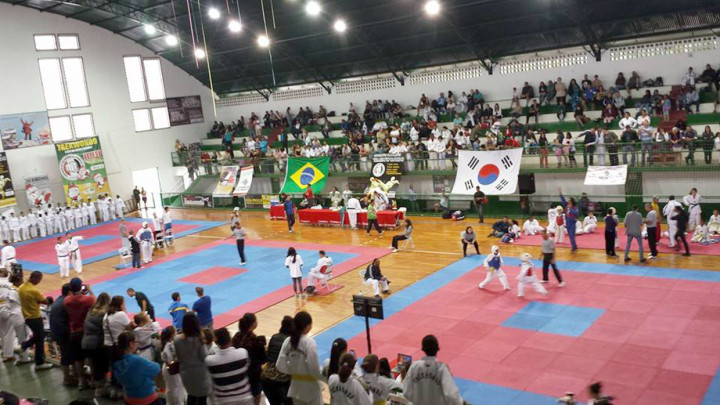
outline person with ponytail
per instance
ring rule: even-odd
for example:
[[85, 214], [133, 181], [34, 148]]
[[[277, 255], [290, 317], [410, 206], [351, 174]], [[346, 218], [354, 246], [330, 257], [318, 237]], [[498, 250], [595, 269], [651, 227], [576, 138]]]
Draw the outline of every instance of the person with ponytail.
[[262, 372], [261, 378], [263, 391], [270, 405], [292, 405], [292, 400], [286, 397], [290, 386], [290, 376], [277, 370], [276, 363], [283, 344], [291, 333], [294, 327], [292, 317], [285, 315], [282, 320], [279, 332], [273, 335], [270, 339], [267, 350], [267, 362]]
[[341, 338], [338, 338], [334, 340], [331, 348], [330, 357], [323, 362], [322, 373], [326, 381], [334, 374], [338, 374], [340, 357], [347, 352], [347, 343], [345, 339]]
[[187, 405], [207, 405], [207, 398], [211, 393], [212, 388], [210, 375], [205, 364], [205, 359], [207, 356], [207, 352], [198, 317], [194, 311], [186, 312], [183, 318], [182, 333], [178, 334], [173, 340], [176, 359], [179, 363], [179, 374], [188, 395], [187, 400]]
[[295, 294], [296, 298], [305, 298], [303, 291], [302, 282], [302, 269], [303, 261], [302, 257], [298, 255], [294, 247], [289, 247], [287, 255], [285, 262], [285, 266], [290, 270], [290, 275], [292, 279], [293, 287]]
[[345, 353], [340, 357], [338, 373], [331, 375], [328, 382], [331, 399], [330, 405], [372, 405], [371, 397], [361, 382], [353, 376], [353, 372], [356, 362], [355, 357], [349, 353]]
[[293, 322], [293, 330], [283, 344], [275, 366], [280, 372], [291, 375], [291, 382], [287, 397], [292, 399], [294, 405], [323, 405], [322, 392], [320, 382], [322, 375], [320, 370], [316, 343], [313, 338], [306, 336], [312, 328], [312, 318], [309, 313], [302, 311], [295, 315]]
[[125, 395], [124, 402], [128, 405], [157, 405], [166, 403], [163, 400], [158, 398], [154, 381], [156, 377], [160, 372], [160, 366], [156, 363], [135, 354], [138, 348], [133, 332], [126, 331], [121, 333], [117, 339], [117, 344], [121, 357], [113, 363], [112, 370], [114, 376], [124, 389]]
[[440, 349], [437, 338], [432, 335], [426, 335], [422, 341], [422, 349], [426, 355], [423, 359], [413, 362], [408, 371], [403, 383], [403, 396], [415, 405], [463, 405], [464, 401], [460, 396], [458, 388], [447, 365], [437, 360], [436, 354]]
[[176, 335], [176, 330], [174, 326], [169, 326], [162, 330], [160, 337], [161, 346], [160, 350], [162, 363], [162, 375], [165, 382], [166, 396], [167, 405], [184, 405], [186, 400], [187, 394], [179, 373], [171, 374], [171, 364], [177, 361], [176, 353], [173, 341]]
[[386, 405], [391, 392], [395, 389], [402, 390], [402, 384], [394, 379], [378, 374], [380, 363], [377, 356], [373, 354], [371, 354], [364, 357], [362, 365], [362, 369], [364, 373], [361, 379], [364, 385], [372, 395], [373, 405]]
[[252, 396], [256, 405], [259, 405], [262, 397], [262, 387], [260, 379], [263, 365], [267, 360], [267, 354], [265, 350], [266, 340], [264, 336], [256, 336], [253, 331], [257, 328], [258, 324], [255, 314], [251, 313], [245, 313], [238, 323], [238, 331], [234, 336], [232, 340], [232, 345], [236, 348], [244, 348], [248, 353], [250, 361], [248, 373]]

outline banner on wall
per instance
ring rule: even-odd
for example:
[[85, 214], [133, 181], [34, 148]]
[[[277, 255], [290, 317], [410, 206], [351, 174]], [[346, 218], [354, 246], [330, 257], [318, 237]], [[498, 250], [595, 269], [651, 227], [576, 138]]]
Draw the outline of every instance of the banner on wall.
[[44, 205], [51, 201], [52, 194], [50, 187], [50, 182], [48, 174], [38, 174], [40, 175], [29, 176], [24, 178], [25, 182], [25, 190], [29, 206], [39, 206]]
[[16, 204], [16, 197], [11, 177], [6, 152], [0, 152], [0, 208], [11, 206]]
[[220, 177], [218, 184], [213, 192], [213, 197], [230, 197], [233, 193], [239, 170], [239, 166], [221, 166]]
[[67, 204], [73, 206], [77, 204], [81, 199], [85, 201], [89, 198], [96, 200], [99, 194], [110, 193], [106, 169], [103, 154], [98, 136], [85, 139], [55, 144], [60, 173], [63, 180], [63, 186]]
[[309, 185], [314, 193], [318, 193], [322, 191], [327, 181], [330, 163], [330, 158], [326, 156], [324, 157], [305, 158], [299, 157], [288, 157], [287, 169], [284, 183], [281, 192], [284, 193], [304, 193]]
[[41, 111], [0, 116], [0, 136], [4, 150], [8, 150], [50, 144], [52, 144], [52, 138], [49, 123], [48, 115], [46, 111]]
[[240, 174], [238, 182], [233, 192], [233, 196], [243, 196], [247, 194], [252, 184], [254, 170], [254, 166], [248, 166], [240, 169]]
[[169, 118], [171, 126], [188, 125], [188, 124], [203, 123], [204, 119], [202, 107], [201, 96], [196, 96], [172, 97], [166, 99], [168, 108]]
[[584, 185], [625, 185], [627, 178], [627, 165], [619, 165], [617, 166], [589, 166], [587, 169]]
[[211, 196], [207, 195], [201, 195], [183, 194], [182, 198], [182, 202], [183, 206], [196, 207], [204, 207], [209, 208], [213, 207], [213, 200]]
[[404, 173], [405, 163], [405, 157], [402, 155], [387, 154], [383, 153], [373, 155], [372, 160], [372, 164], [371, 175], [376, 178], [401, 177]]
[[267, 194], [259, 195], [254, 194], [252, 195], [246, 195], [244, 199], [245, 203], [245, 208], [258, 208], [269, 209], [273, 205], [277, 205], [280, 203], [278, 195], [265, 195]]
[[488, 151], [459, 151], [458, 167], [452, 194], [473, 195], [479, 185], [481, 191], [487, 195], [503, 195], [515, 193], [517, 186], [523, 148], [518, 148], [504, 150]]

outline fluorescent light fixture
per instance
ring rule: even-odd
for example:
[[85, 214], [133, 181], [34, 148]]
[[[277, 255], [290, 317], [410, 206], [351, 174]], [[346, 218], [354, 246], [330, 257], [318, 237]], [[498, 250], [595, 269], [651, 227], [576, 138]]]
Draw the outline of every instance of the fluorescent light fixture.
[[311, 16], [315, 16], [319, 15], [321, 11], [321, 7], [319, 3], [317, 1], [311, 0], [306, 3], [306, 5], [305, 9], [307, 14]]
[[173, 46], [177, 45], [178, 41], [177, 37], [173, 35], [170, 34], [165, 37], [165, 41], [167, 45], [172, 46]]
[[430, 0], [425, 4], [424, 8], [426, 13], [431, 16], [434, 16], [440, 13], [440, 5], [438, 1], [434, 0]]
[[344, 20], [340, 19], [339, 19], [335, 21], [334, 26], [335, 31], [339, 32], [340, 33], [345, 32], [347, 28], [347, 26]]
[[146, 34], [151, 35], [155, 34], [157, 30], [156, 29], [153, 25], [147, 24], [144, 25], [144, 30]]
[[270, 39], [266, 36], [264, 35], [262, 35], [258, 37], [257, 42], [259, 46], [264, 48], [268, 47], [270, 43]]
[[197, 48], [195, 51], [195, 57], [198, 59], [203, 59], [207, 56], [206, 55], [205, 51], [201, 48]]
[[212, 19], [216, 19], [220, 18], [221, 15], [219, 10], [218, 9], [213, 7], [208, 10], [208, 16]]
[[228, 24], [228, 29], [232, 32], [237, 33], [241, 31], [242, 27], [241, 23], [239, 21], [235, 20], [231, 20]]

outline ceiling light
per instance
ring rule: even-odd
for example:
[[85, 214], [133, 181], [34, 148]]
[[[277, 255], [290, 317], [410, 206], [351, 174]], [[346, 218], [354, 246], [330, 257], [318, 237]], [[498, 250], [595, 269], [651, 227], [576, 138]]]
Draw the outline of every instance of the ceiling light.
[[347, 27], [345, 22], [343, 21], [345, 20], [338, 19], [334, 24], [334, 30], [341, 33], [346, 31]]
[[241, 31], [242, 27], [240, 22], [236, 20], [231, 20], [228, 25], [228, 29], [233, 32], [236, 33]]
[[212, 19], [216, 19], [220, 18], [221, 15], [219, 10], [218, 9], [213, 7], [208, 10], [208, 16]]
[[320, 14], [321, 10], [321, 6], [320, 5], [317, 1], [312, 0], [307, 2], [305, 9], [307, 13], [308, 14], [312, 16], [316, 16]]
[[426, 13], [431, 16], [434, 16], [440, 13], [440, 5], [438, 1], [434, 0], [430, 0], [425, 4], [424, 8]]
[[263, 35], [262, 35], [258, 37], [257, 42], [259, 46], [264, 48], [269, 46], [270, 42], [270, 40], [267, 36]]
[[156, 30], [156, 29], [154, 26], [147, 24], [144, 25], [144, 30], [146, 34], [151, 35], [155, 34]]
[[178, 41], [177, 37], [173, 35], [170, 34], [165, 37], [165, 41], [167, 45], [172, 46], [173, 46], [177, 45]]
[[201, 48], [196, 48], [195, 51], [195, 57], [198, 59], [203, 59], [207, 56], [206, 55], [205, 51]]

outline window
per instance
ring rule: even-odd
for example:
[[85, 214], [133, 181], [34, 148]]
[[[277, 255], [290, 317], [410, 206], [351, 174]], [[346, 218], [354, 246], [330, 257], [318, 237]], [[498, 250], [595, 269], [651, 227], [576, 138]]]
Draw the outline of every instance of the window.
[[124, 63], [130, 98], [130, 102], [155, 101], [160, 101], [165, 99], [165, 94], [160, 58], [143, 58], [139, 56], [125, 56]]
[[57, 50], [57, 46], [56, 39], [55, 35], [51, 34], [40, 34], [34, 35], [35, 49], [38, 51], [48, 51]]
[[89, 106], [89, 99], [86, 86], [83, 62], [82, 58], [76, 57], [71, 58], [63, 58], [62, 61], [70, 107], [85, 107]]
[[150, 115], [150, 109], [137, 109], [132, 111], [135, 128], [135, 132], [139, 132], [152, 130], [152, 123]]
[[73, 139], [72, 128], [70, 118], [69, 116], [61, 116], [57, 117], [49, 117], [49, 123], [51, 128], [52, 138], [54, 142], [61, 142], [71, 140]]
[[72, 122], [74, 129], [75, 138], [84, 138], [91, 137], [96, 135], [94, 127], [93, 119], [92, 114], [81, 114], [77, 115], [72, 115]]
[[47, 109], [49, 110], [56, 109], [63, 109], [67, 107], [65, 96], [60, 62], [58, 58], [53, 58], [49, 59], [39, 59], [39, 64], [44, 95]]
[[58, 34], [57, 38], [60, 50], [80, 50], [79, 38], [77, 34]]
[[152, 108], [151, 111], [154, 129], [160, 129], [169, 128], [170, 126], [168, 111], [167, 106]]

